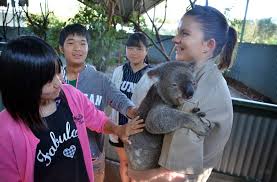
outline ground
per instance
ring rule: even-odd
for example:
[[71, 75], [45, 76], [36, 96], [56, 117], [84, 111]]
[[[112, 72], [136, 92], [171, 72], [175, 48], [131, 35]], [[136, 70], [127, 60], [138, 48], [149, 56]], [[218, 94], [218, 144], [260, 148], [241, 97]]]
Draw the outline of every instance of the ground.
[[269, 98], [258, 92], [253, 89], [252, 89], [240, 82], [231, 78], [225, 78], [228, 84], [228, 86], [230, 90], [231, 96], [234, 97], [240, 98], [257, 101], [261, 102], [272, 103], [274, 102]]

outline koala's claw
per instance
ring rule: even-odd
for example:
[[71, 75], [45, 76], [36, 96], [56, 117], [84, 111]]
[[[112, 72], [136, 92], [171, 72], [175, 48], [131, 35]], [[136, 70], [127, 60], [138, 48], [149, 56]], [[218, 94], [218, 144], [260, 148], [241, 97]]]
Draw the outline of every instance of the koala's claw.
[[196, 107], [194, 108], [193, 108], [191, 112], [195, 114], [199, 117], [205, 117], [206, 115], [206, 113], [202, 112], [200, 112], [200, 108]]
[[200, 108], [196, 107], [192, 109], [192, 113], [196, 113], [200, 111]]
[[206, 122], [201, 119], [201, 117], [199, 117], [196, 121], [195, 119], [194, 126], [190, 129], [193, 131], [197, 134], [201, 136], [205, 136], [209, 135], [211, 131], [214, 126], [214, 124], [209, 121], [210, 122]]
[[206, 115], [206, 113], [202, 112], [198, 112], [197, 115], [199, 117], [205, 117]]

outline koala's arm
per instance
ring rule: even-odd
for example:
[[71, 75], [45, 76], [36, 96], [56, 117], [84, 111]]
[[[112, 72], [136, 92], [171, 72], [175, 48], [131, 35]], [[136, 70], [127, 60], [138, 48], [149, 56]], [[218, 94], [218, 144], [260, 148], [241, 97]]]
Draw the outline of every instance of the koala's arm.
[[186, 128], [190, 129], [199, 135], [207, 135], [210, 131], [211, 129], [209, 125], [201, 120], [201, 117], [194, 113], [190, 113], [178, 110], [174, 108], [172, 108], [166, 105], [157, 105], [157, 106], [151, 109], [148, 114], [146, 120], [145, 118], [146, 130], [149, 132], [153, 134], [164, 134], [175, 131], [176, 130], [180, 128]]

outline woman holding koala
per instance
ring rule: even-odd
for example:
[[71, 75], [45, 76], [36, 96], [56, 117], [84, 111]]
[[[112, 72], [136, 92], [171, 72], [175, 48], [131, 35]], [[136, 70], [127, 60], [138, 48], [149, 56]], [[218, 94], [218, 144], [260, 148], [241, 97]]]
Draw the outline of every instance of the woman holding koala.
[[[201, 137], [189, 129], [181, 128], [169, 133], [164, 136], [163, 145], [159, 161], [160, 168], [142, 171], [128, 170], [128, 175], [135, 181], [189, 181], [206, 182], [210, 175], [212, 170], [218, 163], [223, 153], [224, 147], [228, 140], [231, 132], [233, 117], [233, 111], [231, 97], [225, 80], [222, 75], [222, 70], [227, 69], [231, 66], [232, 60], [232, 56], [237, 40], [237, 34], [235, 30], [229, 26], [223, 14], [213, 7], [195, 5], [192, 9], [186, 12], [181, 19], [178, 28], [178, 32], [173, 41], [176, 47], [176, 61], [195, 62], [195, 79], [197, 83], [197, 88], [192, 98], [184, 104], [183, 111], [191, 111], [198, 107], [205, 115], [202, 119], [214, 126], [211, 130], [209, 136]], [[133, 95], [133, 101], [137, 106], [148, 92], [144, 89], [147, 84], [148, 89], [155, 81], [150, 78], [145, 74], [137, 85], [138, 88]], [[145, 87], [138, 87], [143, 83]]]

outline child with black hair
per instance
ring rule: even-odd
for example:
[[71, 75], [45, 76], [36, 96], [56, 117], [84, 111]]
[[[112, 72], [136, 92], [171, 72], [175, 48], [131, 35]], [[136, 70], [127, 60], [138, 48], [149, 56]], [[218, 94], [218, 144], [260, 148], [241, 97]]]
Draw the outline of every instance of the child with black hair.
[[[135, 116], [136, 111], [132, 102], [122, 93], [115, 86], [104, 74], [98, 71], [91, 65], [85, 62], [87, 57], [90, 39], [89, 31], [82, 25], [78, 24], [70, 24], [63, 28], [60, 33], [59, 42], [60, 51], [63, 53], [66, 61], [66, 66], [63, 71], [63, 76], [66, 83], [70, 84], [78, 89], [85, 94], [96, 107], [98, 109], [103, 110], [109, 105], [113, 108], [118, 111], [123, 115], [132, 118]], [[88, 131], [88, 135], [90, 143], [90, 147], [91, 151], [95, 181], [100, 182], [104, 181], [105, 164], [104, 141], [104, 135], [92, 131]]]
[[128, 136], [142, 131], [143, 121], [136, 118], [132, 122], [122, 126], [114, 125], [102, 111], [96, 109], [95, 107], [83, 93], [71, 86], [61, 82], [61, 63], [54, 49], [41, 39], [33, 36], [24, 36], [9, 42], [3, 51], [0, 58], [0, 90], [5, 108], [0, 114], [0, 155], [0, 177], [1, 181], [13, 182], [11, 181], [30, 182], [37, 181], [41, 182], [48, 181], [54, 182], [81, 181], [83, 182], [88, 181], [93, 182], [93, 176], [91, 158], [87, 133], [86, 128], [99, 133], [114, 134], [118, 135], [123, 141], [128, 141]]
[[[126, 45], [126, 54], [127, 62], [123, 65], [120, 66], [115, 69], [113, 75], [112, 80], [120, 91], [125, 94], [129, 98], [131, 98], [136, 86], [142, 76], [150, 67], [148, 63], [147, 57], [148, 49], [148, 42], [146, 37], [143, 33], [139, 32], [134, 32], [136, 33], [131, 34], [128, 39]], [[129, 182], [129, 178], [127, 174], [128, 165], [128, 161], [126, 153], [124, 149], [123, 142], [115, 136], [110, 135], [110, 144], [115, 147], [117, 153], [119, 157], [120, 163], [120, 174], [122, 182]], [[128, 122], [128, 118], [114, 110], [113, 109], [112, 114], [113, 121], [116, 121], [118, 125], [123, 125]]]

